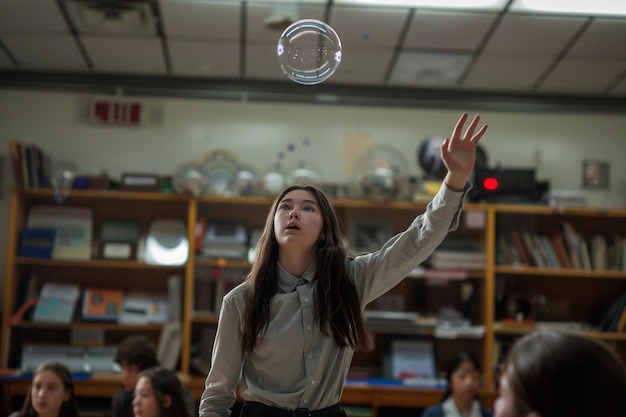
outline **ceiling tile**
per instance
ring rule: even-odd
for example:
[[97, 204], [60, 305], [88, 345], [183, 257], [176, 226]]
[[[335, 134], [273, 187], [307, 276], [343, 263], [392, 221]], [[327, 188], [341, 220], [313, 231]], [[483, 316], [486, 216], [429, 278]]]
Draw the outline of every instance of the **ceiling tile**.
[[87, 65], [77, 46], [76, 41], [70, 35], [51, 35], [19, 34], [16, 33], [12, 34], [5, 34], [1, 36], [2, 41], [18, 63], [20, 68], [30, 70], [56, 70], [79, 71], [87, 70]]
[[0, 68], [5, 69], [14, 69], [13, 64], [9, 58], [6, 54], [1, 48], [0, 50]]
[[478, 48], [498, 15], [490, 13], [458, 13], [417, 11], [413, 18], [402, 47], [418, 49], [433, 49], [463, 51], [471, 51]]
[[244, 74], [245, 78], [258, 79], [283, 80], [287, 80], [280, 67], [276, 51], [277, 43], [253, 43], [249, 42], [246, 47], [245, 58], [245, 67]]
[[89, 57], [93, 64], [95, 71], [102, 72], [133, 73], [156, 74], [165, 74], [166, 70], [161, 43], [159, 39], [155, 38], [140, 38], [106, 37], [99, 36], [83, 35], [81, 39]]
[[614, 80], [626, 70], [626, 59], [600, 60], [594, 60], [565, 57], [557, 66], [543, 83], [540, 87], [540, 91], [588, 93], [604, 93]]
[[239, 77], [240, 45], [238, 42], [210, 42], [195, 40], [172, 40], [167, 43], [172, 70], [173, 75], [190, 76], [225, 77]]
[[620, 82], [611, 90], [610, 94], [613, 95], [626, 96], [626, 76], [623, 74]]
[[597, 19], [593, 21], [589, 28], [583, 34], [573, 47], [570, 50], [568, 54], [572, 56], [592, 56], [615, 57], [626, 58], [626, 19], [620, 20]]
[[539, 78], [552, 63], [554, 59], [548, 55], [527, 55], [517, 54], [513, 55], [503, 54], [493, 54], [483, 53], [476, 59], [463, 83], [463, 88], [494, 90], [532, 91], [535, 84]]
[[159, 4], [165, 35], [171, 37], [180, 37], [203, 38], [219, 40], [239, 40], [241, 32], [241, 2], [221, 3], [200, 2], [195, 0], [160, 0]]
[[370, 47], [387, 46], [395, 48], [398, 44], [401, 32], [409, 15], [409, 8], [396, 8], [392, 9], [378, 8], [340, 7], [336, 6], [331, 9], [330, 17], [328, 23], [337, 33], [342, 43], [342, 48], [372, 46]]
[[579, 18], [545, 17], [530, 15], [505, 15], [485, 46], [484, 51], [491, 53], [504, 53], [511, 54], [515, 53], [536, 54], [557, 54], [561, 53], [586, 20]]
[[384, 83], [386, 74], [394, 54], [393, 50], [389, 49], [363, 48], [351, 48], [343, 52], [342, 61], [335, 73], [327, 82], [330, 83], [359, 84], [368, 85], [379, 85]]
[[403, 51], [398, 56], [390, 77], [389, 83], [394, 84], [424, 86], [450, 87], [456, 85], [460, 77], [465, 71], [472, 58], [471, 54]]
[[29, 0], [2, 0], [0, 3], [0, 32], [15, 31], [52, 32], [69, 33], [68, 29], [60, 9], [54, 1]]
[[277, 44], [280, 37], [284, 29], [282, 27], [278, 29], [270, 29], [264, 24], [265, 20], [273, 16], [283, 16], [288, 14], [292, 15], [296, 14], [298, 19], [310, 19], [323, 20], [325, 8], [319, 5], [291, 5], [287, 6], [283, 5], [284, 9], [281, 9], [281, 5], [263, 4], [248, 4], [246, 11], [246, 38], [251, 41], [258, 42], [272, 42]]

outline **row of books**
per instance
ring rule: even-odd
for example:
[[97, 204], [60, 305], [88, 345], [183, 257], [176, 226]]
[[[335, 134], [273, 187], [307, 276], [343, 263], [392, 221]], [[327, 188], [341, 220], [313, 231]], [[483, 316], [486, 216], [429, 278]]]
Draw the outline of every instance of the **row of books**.
[[513, 228], [498, 233], [497, 252], [497, 263], [503, 265], [514, 265], [531, 266], [543, 268], [555, 268], [606, 271], [604, 270], [626, 271], [626, 237], [617, 235], [608, 237], [597, 234], [586, 236], [576, 230], [570, 222], [566, 221], [547, 234], [534, 233], [522, 226]]
[[180, 321], [181, 313], [181, 277], [173, 276], [168, 279], [168, 294], [150, 294], [126, 291], [120, 289], [88, 287], [81, 289], [78, 285], [74, 284], [47, 281], [37, 290], [39, 279], [35, 274], [29, 278], [28, 288], [24, 289], [21, 295], [24, 301], [21, 307], [16, 311], [11, 319], [12, 324], [18, 324], [22, 321], [29, 319], [36, 322], [71, 324], [78, 315], [82, 320], [93, 321], [115, 322], [129, 324], [165, 323], [169, 321]]
[[10, 140], [8, 145], [12, 168], [14, 184], [17, 189], [51, 187], [51, 165], [49, 156], [38, 146], [33, 144], [26, 144], [16, 140]]

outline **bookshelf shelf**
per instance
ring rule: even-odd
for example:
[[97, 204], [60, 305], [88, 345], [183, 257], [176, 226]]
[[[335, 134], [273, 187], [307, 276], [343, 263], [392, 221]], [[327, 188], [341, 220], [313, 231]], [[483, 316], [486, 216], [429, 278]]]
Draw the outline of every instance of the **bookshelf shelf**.
[[21, 322], [18, 324], [10, 326], [15, 329], [32, 330], [40, 330], [85, 329], [99, 329], [107, 331], [140, 332], [158, 332], [163, 328], [163, 324], [124, 324], [104, 322], [85, 322], [77, 321], [67, 324], [36, 322]]
[[183, 270], [184, 266], [151, 265], [140, 261], [124, 260], [120, 261], [110, 260], [99, 260], [95, 259], [83, 261], [65, 260], [41, 259], [19, 257], [14, 261], [19, 265], [42, 266], [50, 268], [72, 268], [115, 269], [130, 269], [153, 270]]
[[505, 275], [526, 275], [531, 276], [554, 277], [584, 278], [587, 279], [626, 279], [626, 271], [620, 271], [604, 270], [600, 271], [576, 269], [546, 268], [519, 266], [496, 266], [494, 269], [495, 273]]

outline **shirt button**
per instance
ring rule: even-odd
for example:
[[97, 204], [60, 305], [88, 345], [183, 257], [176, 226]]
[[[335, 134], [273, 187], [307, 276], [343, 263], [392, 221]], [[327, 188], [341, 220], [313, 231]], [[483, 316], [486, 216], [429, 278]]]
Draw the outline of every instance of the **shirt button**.
[[311, 330], [312, 328], [312, 326], [311, 325], [307, 325], [306, 328], [307, 330]]
[[310, 381], [311, 385], [314, 385], [315, 384], [315, 380], [314, 379]]
[[305, 404], [308, 403], [308, 399], [304, 399], [303, 401]]
[[308, 303], [309, 301], [309, 297], [305, 297], [304, 300], [305, 303]]
[[308, 359], [312, 359], [313, 358], [313, 354], [309, 353], [307, 356]]

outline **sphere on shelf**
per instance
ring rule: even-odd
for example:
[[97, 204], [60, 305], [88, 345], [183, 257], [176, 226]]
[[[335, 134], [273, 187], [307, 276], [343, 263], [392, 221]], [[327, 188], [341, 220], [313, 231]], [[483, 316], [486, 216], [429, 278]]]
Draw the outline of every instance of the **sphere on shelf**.
[[299, 184], [303, 183], [306, 184], [321, 185], [322, 179], [320, 174], [321, 170], [316, 162], [309, 158], [299, 158], [293, 165], [287, 180], [289, 184]]
[[255, 169], [249, 166], [241, 166], [237, 173], [235, 175], [234, 186], [234, 190], [236, 195], [245, 196], [252, 196], [257, 194], [258, 186], [259, 181], [258, 174]]
[[401, 199], [403, 196], [408, 169], [406, 160], [403, 154], [397, 149], [389, 145], [374, 145], [361, 157], [357, 161], [355, 165], [354, 173], [355, 195], [360, 198], [375, 200], [379, 201]]
[[175, 172], [173, 176], [173, 185], [175, 192], [183, 194], [188, 193], [197, 196], [204, 194], [209, 182], [196, 162], [186, 162], [179, 166], [179, 167]]

